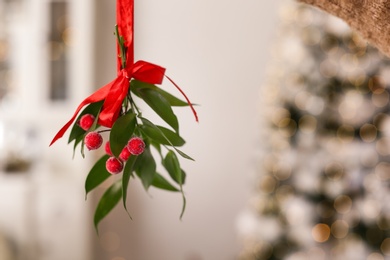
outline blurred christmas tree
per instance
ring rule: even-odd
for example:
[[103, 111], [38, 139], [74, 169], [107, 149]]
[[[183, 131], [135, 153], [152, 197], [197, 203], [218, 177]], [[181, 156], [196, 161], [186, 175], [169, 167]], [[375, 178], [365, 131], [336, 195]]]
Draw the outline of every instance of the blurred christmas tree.
[[287, 1], [281, 13], [282, 22], [267, 82], [262, 89], [261, 101], [263, 124], [258, 172], [258, 184], [247, 211], [240, 217], [239, 228], [245, 244], [239, 259], [286, 259], [379, 260], [390, 259], [390, 81], [390, 60], [368, 45], [339, 20], [311, 7]]

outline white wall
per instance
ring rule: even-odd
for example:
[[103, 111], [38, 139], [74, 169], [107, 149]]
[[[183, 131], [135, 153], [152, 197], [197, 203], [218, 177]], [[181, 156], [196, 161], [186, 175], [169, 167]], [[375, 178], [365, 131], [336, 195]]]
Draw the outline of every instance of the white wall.
[[[167, 67], [167, 72], [185, 91], [193, 102], [201, 105], [197, 109], [201, 123], [196, 124], [189, 109], [176, 109], [181, 125], [181, 133], [188, 142], [183, 150], [195, 158], [197, 162], [181, 161], [188, 176], [185, 188], [188, 204], [183, 220], [179, 220], [181, 205], [180, 195], [152, 189], [149, 195], [144, 192], [139, 181], [131, 183], [128, 204], [134, 220], [129, 220], [120, 205], [102, 224], [100, 239], [96, 238], [95, 259], [174, 260], [216, 260], [235, 259], [239, 251], [235, 227], [238, 214], [245, 206], [251, 189], [254, 185], [253, 180], [256, 147], [262, 145], [256, 134], [258, 130], [258, 94], [265, 75], [266, 63], [269, 55], [276, 24], [277, 7], [281, 1], [257, 0], [163, 0], [136, 0], [136, 59], [143, 59]], [[96, 72], [96, 84], [102, 85], [115, 77], [115, 48], [110, 21], [114, 22], [115, 8], [112, 1], [98, 1], [96, 23], [97, 27]], [[163, 85], [170, 93], [180, 94], [166, 81]]]

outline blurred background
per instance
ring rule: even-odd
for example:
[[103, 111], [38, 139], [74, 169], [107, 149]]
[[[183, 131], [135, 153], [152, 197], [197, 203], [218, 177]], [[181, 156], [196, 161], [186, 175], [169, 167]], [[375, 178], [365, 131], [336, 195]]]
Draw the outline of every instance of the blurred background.
[[390, 234], [389, 181], [390, 177], [389, 108], [390, 60], [365, 42], [356, 32], [352, 32], [345, 23], [318, 10], [286, 0], [279, 10], [280, 21], [273, 46], [273, 54], [267, 66], [267, 74], [262, 84], [259, 105], [261, 125], [259, 135], [263, 141], [259, 146], [258, 152], [257, 181], [246, 210], [242, 211], [238, 223], [243, 245], [239, 259], [318, 259], [379, 260], [390, 259]]
[[[135, 58], [149, 61], [167, 68], [167, 74], [179, 84], [197, 107], [200, 123], [194, 122], [190, 109], [177, 109], [182, 134], [187, 142], [183, 150], [194, 158], [197, 162], [181, 161], [187, 173], [185, 189], [188, 204], [183, 220], [179, 220], [182, 200], [179, 195], [151, 188], [147, 194], [138, 180], [130, 182], [128, 208], [132, 216], [132, 221], [120, 205], [100, 224], [98, 237], [93, 228], [93, 210], [108, 184], [104, 183], [85, 200], [84, 180], [98, 154], [90, 152], [84, 159], [69, 146], [65, 137], [49, 148], [52, 137], [70, 117], [78, 104], [94, 90], [112, 80], [116, 76], [115, 17], [115, 1], [91, 0], [0, 0], [0, 260], [86, 260], [146, 260], [313, 259], [382, 260], [390, 258], [390, 209], [386, 202], [389, 198], [390, 160], [390, 121], [389, 112], [390, 60], [379, 53], [339, 20], [307, 6], [300, 5], [291, 0], [257, 1], [223, 1], [135, 0]], [[162, 86], [172, 94], [179, 95], [173, 86], [165, 82]]]

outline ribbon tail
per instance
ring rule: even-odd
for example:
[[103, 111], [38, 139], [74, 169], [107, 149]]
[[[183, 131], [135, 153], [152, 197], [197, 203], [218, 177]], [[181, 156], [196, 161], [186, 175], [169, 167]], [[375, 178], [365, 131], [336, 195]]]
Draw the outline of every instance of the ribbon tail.
[[200, 122], [199, 121], [196, 110], [194, 108], [192, 104], [186, 95], [178, 85], [170, 78], [166, 75], [164, 76], [176, 87], [186, 100], [192, 111], [194, 115], [196, 122]]
[[104, 86], [88, 97], [80, 103], [72, 117], [59, 131], [55, 136], [51, 142], [49, 146], [50, 146], [63, 136], [66, 131], [71, 125], [80, 111], [85, 105], [103, 100], [105, 99], [110, 89], [113, 82], [110, 83]]
[[105, 100], [103, 104], [103, 108], [99, 115], [99, 121], [98, 121], [100, 125], [105, 126], [111, 128], [114, 123], [118, 117], [122, 106], [123, 101], [128, 93], [129, 85], [129, 78], [126, 77], [126, 75], [120, 75], [113, 83]]

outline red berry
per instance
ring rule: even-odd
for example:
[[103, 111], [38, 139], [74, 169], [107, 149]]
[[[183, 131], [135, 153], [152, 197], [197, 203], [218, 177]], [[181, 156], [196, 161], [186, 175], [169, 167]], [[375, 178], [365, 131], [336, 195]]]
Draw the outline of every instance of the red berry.
[[110, 142], [108, 140], [105, 145], [105, 151], [107, 155], [113, 156], [110, 146]]
[[94, 122], [95, 118], [92, 114], [86, 114], [82, 116], [79, 121], [78, 124], [82, 129], [86, 131], [90, 129], [90, 128]]
[[114, 157], [110, 157], [106, 162], [106, 168], [108, 172], [112, 174], [116, 174], [120, 173], [123, 169], [123, 163], [121, 161]]
[[137, 137], [132, 137], [128, 143], [127, 147], [129, 151], [132, 155], [138, 155], [142, 154], [145, 148], [145, 144], [143, 140], [141, 138]]
[[103, 139], [101, 135], [97, 132], [90, 132], [85, 136], [84, 141], [85, 144], [88, 149], [89, 150], [93, 150], [97, 149], [102, 145], [103, 141]]
[[123, 161], [127, 161], [131, 155], [131, 154], [127, 147], [125, 146], [121, 152], [119, 156], [119, 158]]

